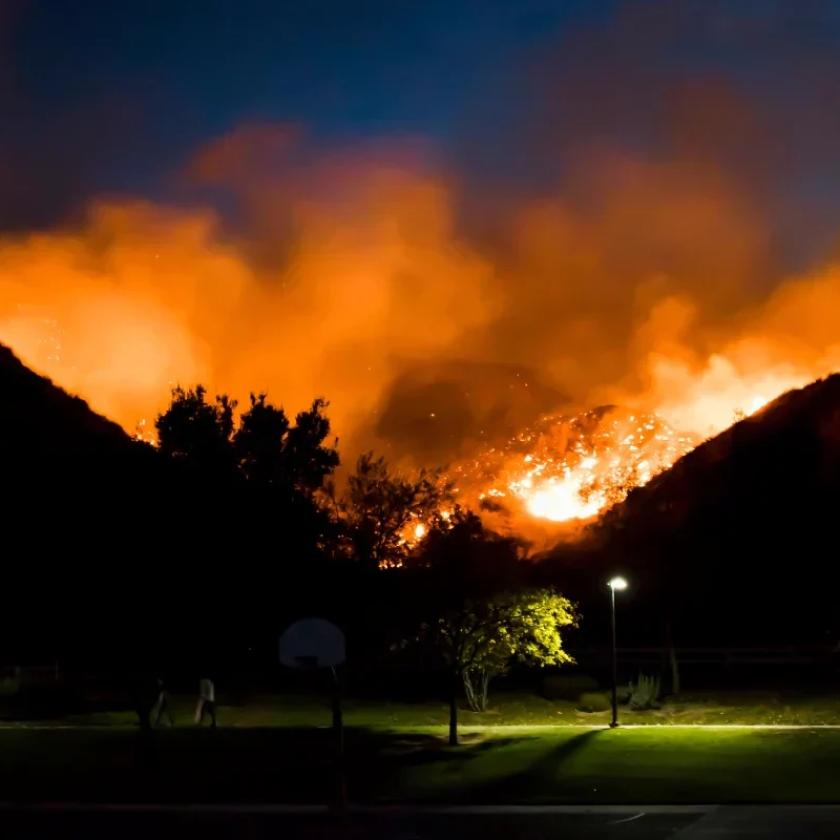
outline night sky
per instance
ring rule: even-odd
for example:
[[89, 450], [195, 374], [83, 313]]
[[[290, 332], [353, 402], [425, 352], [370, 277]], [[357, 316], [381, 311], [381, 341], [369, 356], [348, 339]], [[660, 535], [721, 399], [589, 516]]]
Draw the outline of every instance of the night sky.
[[88, 194], [109, 190], [161, 192], [168, 177], [200, 142], [243, 122], [291, 121], [305, 125], [312, 142], [352, 141], [371, 136], [418, 134], [451, 151], [457, 147], [454, 139], [478, 113], [491, 120], [505, 114], [504, 96], [530, 48], [588, 20], [600, 19], [613, 4], [585, 0], [557, 3], [534, 0], [514, 4], [506, 2], [263, 2], [259, 0], [115, 3], [108, 0], [4, 2], [1, 20], [4, 124], [0, 138], [4, 192], [0, 213], [5, 227], [50, 222]]
[[[690, 154], [710, 155], [754, 185], [789, 235], [786, 246], [795, 259], [809, 252], [801, 238], [825, 244], [831, 237], [825, 211], [837, 212], [840, 52], [840, 4], [792, 2], [615, 3], [602, 0], [490, 0], [450, 2], [261, 2], [257, 0], [119, 3], [104, 0], [1, 0], [0, 5], [0, 101], [4, 116], [0, 137], [0, 225], [9, 230], [49, 225], [75, 212], [92, 195], [120, 192], [166, 198], [178, 191], [178, 172], [197, 146], [244, 123], [293, 123], [304, 127], [311, 147], [362, 142], [370, 138], [417, 137], [478, 191], [488, 180], [528, 191], [565, 174], [573, 149], [605, 143], [654, 155], [687, 153], [667, 116], [698, 85], [726, 88], [734, 103], [724, 115], [716, 104], [708, 132], [692, 130]], [[741, 100], [750, 104], [752, 125], [739, 122]], [[690, 105], [702, 127], [706, 117]]]

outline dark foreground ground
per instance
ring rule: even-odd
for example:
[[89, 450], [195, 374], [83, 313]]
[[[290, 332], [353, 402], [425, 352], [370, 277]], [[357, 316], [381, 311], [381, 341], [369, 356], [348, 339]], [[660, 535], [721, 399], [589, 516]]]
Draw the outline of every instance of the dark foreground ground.
[[728, 806], [691, 810], [635, 809], [572, 813], [533, 810], [447, 813], [389, 810], [336, 816], [331, 814], [282, 814], [252, 811], [203, 813], [193, 810], [152, 811], [130, 810], [68, 810], [44, 806], [30, 809], [4, 807], [0, 811], [3, 837], [62, 838], [142, 840], [152, 837], [161, 840], [195, 838], [210, 840], [278, 838], [372, 840], [465, 840], [572, 838], [643, 840], [730, 840], [734, 838], [804, 838], [820, 840], [840, 836], [840, 807], [801, 806]]
[[396, 840], [450, 840], [521, 838], [617, 838], [654, 840], [671, 837], [698, 820], [698, 814], [667, 814], [638, 817], [636, 813], [618, 813], [605, 815], [571, 814], [404, 814], [392, 813], [353, 815], [343, 818], [332, 816], [306, 816], [257, 814], [123, 813], [39, 811], [17, 812], [3, 813], [2, 820], [10, 836], [49, 838], [87, 838], [91, 840], [119, 837], [125, 840], [156, 838], [199, 838], [210, 840], [277, 838], [371, 838], [392, 838]]

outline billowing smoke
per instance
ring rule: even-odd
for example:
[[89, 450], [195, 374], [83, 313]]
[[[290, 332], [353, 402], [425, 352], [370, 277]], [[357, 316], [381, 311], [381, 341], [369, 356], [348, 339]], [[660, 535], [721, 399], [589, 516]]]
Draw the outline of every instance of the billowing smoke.
[[[80, 221], [0, 239], [0, 337], [32, 365], [132, 430], [163, 408], [171, 385], [201, 382], [244, 400], [249, 390], [266, 390], [292, 412], [325, 395], [345, 460], [367, 447], [424, 463], [442, 463], [512, 432], [542, 413], [615, 401], [662, 414], [675, 428], [705, 434], [780, 393], [840, 366], [840, 268], [829, 247], [838, 218], [816, 177], [832, 178], [840, 125], [823, 98], [840, 68], [837, 51], [806, 49], [810, 30], [780, 41], [786, 18], [730, 17], [727, 4], [708, 3], [659, 16], [643, 5], [601, 29], [575, 33], [524, 58], [503, 123], [465, 112], [458, 154], [444, 154], [429, 141], [412, 137], [325, 146], [292, 125], [251, 124], [209, 141], [184, 167], [169, 201], [95, 199]], [[735, 60], [677, 62], [688, 37]]]

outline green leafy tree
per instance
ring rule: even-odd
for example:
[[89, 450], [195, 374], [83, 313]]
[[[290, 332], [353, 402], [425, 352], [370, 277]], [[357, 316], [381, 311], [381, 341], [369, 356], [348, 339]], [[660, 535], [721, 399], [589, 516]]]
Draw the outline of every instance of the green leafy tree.
[[552, 588], [507, 591], [483, 601], [468, 602], [463, 610], [439, 617], [437, 631], [441, 653], [449, 666], [461, 675], [468, 704], [473, 711], [482, 712], [487, 709], [489, 686], [492, 678], [505, 673], [514, 661], [541, 667], [562, 665], [573, 661], [563, 646], [562, 629], [577, 625], [577, 617], [572, 603]]
[[[423, 616], [421, 636], [433, 645], [450, 674], [449, 721], [449, 740], [452, 745], [458, 742], [458, 699], [467, 671], [500, 640], [505, 611], [501, 608], [503, 593], [518, 590], [523, 573], [519, 543], [514, 539], [490, 531], [474, 513], [457, 508], [448, 519], [438, 518], [422, 545], [405, 559], [407, 567], [418, 575], [414, 587], [421, 602], [419, 608]], [[484, 665], [489, 667], [489, 655]]]

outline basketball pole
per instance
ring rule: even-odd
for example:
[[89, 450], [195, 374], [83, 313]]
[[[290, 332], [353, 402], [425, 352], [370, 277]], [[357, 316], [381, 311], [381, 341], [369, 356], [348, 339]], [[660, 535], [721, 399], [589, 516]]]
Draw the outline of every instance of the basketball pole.
[[336, 805], [339, 811], [345, 811], [347, 806], [347, 797], [344, 761], [344, 732], [342, 706], [342, 696], [340, 679], [336, 666], [331, 666], [331, 670], [333, 686], [332, 718], [335, 741], [335, 755], [337, 782], [337, 800]]

